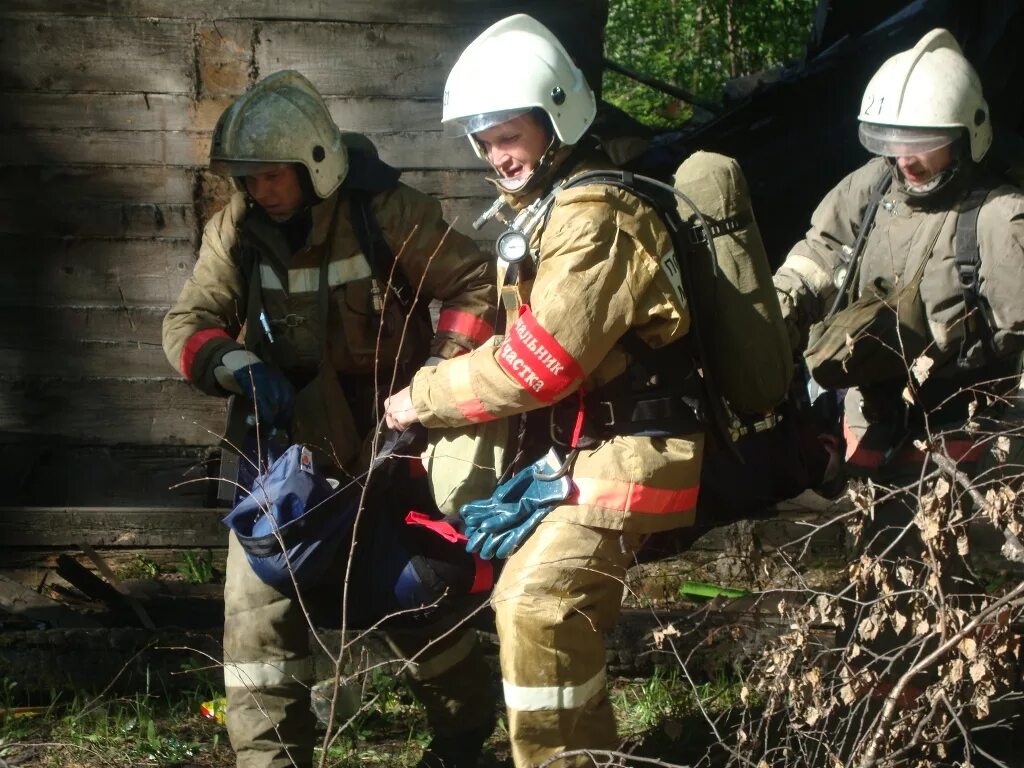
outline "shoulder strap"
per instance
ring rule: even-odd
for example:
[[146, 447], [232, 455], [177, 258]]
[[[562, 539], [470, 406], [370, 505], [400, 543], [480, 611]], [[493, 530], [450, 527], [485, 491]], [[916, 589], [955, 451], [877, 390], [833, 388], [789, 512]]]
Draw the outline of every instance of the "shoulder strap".
[[868, 204], [864, 211], [858, 229], [857, 237], [852, 247], [843, 281], [837, 292], [834, 302], [824, 319], [829, 319], [852, 300], [853, 287], [856, 283], [855, 279], [863, 252], [867, 236], [874, 222], [882, 198], [892, 179], [891, 171], [887, 167], [872, 187]]
[[980, 302], [979, 287], [979, 274], [981, 262], [977, 226], [981, 208], [992, 188], [988, 183], [972, 189], [964, 196], [959, 207], [954, 244], [954, 260], [965, 305], [964, 332], [957, 360], [958, 368], [968, 368], [967, 353], [975, 338], [981, 341], [986, 361], [990, 362], [995, 356], [992, 340], [992, 330]]
[[[681, 220], [675, 202], [676, 196], [683, 196], [678, 191], [658, 181], [623, 170], [586, 172], [571, 180], [565, 188], [587, 183], [603, 183], [627, 191], [651, 207], [666, 226], [672, 242], [674, 257], [686, 297], [694, 295], [694, 282], [690, 260], [685, 256], [699, 240], [690, 234], [696, 228], [709, 229], [703, 238], [711, 252], [712, 272], [717, 275], [717, 260], [714, 255], [714, 238], [723, 233], [711, 231], [707, 219], [688, 201], [699, 223], [687, 224]], [[691, 302], [690, 335], [694, 343], [686, 345], [700, 365], [702, 374], [699, 381], [702, 388], [701, 399], [714, 432], [733, 458], [742, 464], [742, 458], [730, 436], [729, 428], [731, 421], [711, 366], [705, 363], [709, 359], [707, 333]], [[624, 337], [621, 341], [632, 356], [647, 355], [639, 351], [639, 347], [646, 345], [636, 336], [629, 338]]]
[[388, 287], [407, 313], [415, 303], [415, 292], [403, 270], [398, 266], [395, 255], [384, 237], [382, 230], [373, 211], [373, 193], [367, 191], [360, 190], [350, 193], [351, 219], [355, 235], [362, 251], [366, 257], [373, 275], [376, 279]]

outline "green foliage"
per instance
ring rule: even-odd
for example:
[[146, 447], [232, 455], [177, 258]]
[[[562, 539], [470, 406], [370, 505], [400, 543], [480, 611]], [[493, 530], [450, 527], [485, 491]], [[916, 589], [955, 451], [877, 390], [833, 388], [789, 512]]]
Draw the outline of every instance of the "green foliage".
[[134, 579], [157, 579], [161, 574], [161, 569], [158, 563], [146, 556], [137, 553], [132, 560], [119, 570], [118, 576], [123, 580]]
[[[604, 53], [611, 60], [685, 90], [708, 101], [719, 102], [726, 79], [788, 64], [803, 55], [817, 0], [611, 0]], [[613, 72], [606, 72], [603, 86], [604, 98], [644, 123], [661, 127], [677, 126], [692, 116], [691, 108], [681, 101]]]
[[183, 553], [183, 562], [178, 565], [177, 570], [185, 579], [188, 583], [199, 584], [211, 583], [214, 579], [214, 570], [212, 553], [208, 549], [204, 552], [195, 552], [187, 551]]

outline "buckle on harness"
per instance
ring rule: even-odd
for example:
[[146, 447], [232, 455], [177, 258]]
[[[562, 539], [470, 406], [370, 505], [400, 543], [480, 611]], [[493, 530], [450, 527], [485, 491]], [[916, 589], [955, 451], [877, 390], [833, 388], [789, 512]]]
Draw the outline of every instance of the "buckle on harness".
[[281, 327], [296, 327], [306, 322], [306, 317], [298, 314], [290, 313], [281, 318], [270, 321], [270, 326]]
[[959, 284], [962, 289], [974, 289], [977, 283], [977, 269], [976, 265], [970, 264], [958, 264], [958, 270]]

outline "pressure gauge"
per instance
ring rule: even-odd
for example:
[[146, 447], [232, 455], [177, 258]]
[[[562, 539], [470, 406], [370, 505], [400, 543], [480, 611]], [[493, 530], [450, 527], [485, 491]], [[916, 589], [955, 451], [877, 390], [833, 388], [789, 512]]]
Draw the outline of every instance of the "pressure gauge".
[[849, 264], [841, 264], [835, 268], [833, 272], [833, 284], [837, 289], [841, 289], [846, 281], [849, 268]]
[[519, 231], [510, 229], [501, 234], [496, 241], [495, 247], [498, 257], [507, 263], [518, 263], [528, 254], [528, 242], [526, 237]]

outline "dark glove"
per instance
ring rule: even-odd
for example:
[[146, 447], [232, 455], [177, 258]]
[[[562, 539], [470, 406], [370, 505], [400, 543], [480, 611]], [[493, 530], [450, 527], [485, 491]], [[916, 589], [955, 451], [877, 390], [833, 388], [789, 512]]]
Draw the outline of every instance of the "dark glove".
[[295, 392], [293, 385], [281, 372], [263, 362], [257, 362], [233, 372], [234, 377], [240, 386], [242, 392], [255, 406], [260, 426], [287, 429], [290, 425], [294, 408]]
[[566, 499], [571, 493], [572, 485], [567, 475], [554, 480], [538, 480], [536, 474], [550, 474], [559, 466], [555, 456], [546, 456], [499, 486], [490, 498], [465, 504], [459, 512], [465, 523], [464, 533], [469, 538], [465, 550], [478, 553], [483, 559], [506, 558], [533, 532], [550, 510]]

